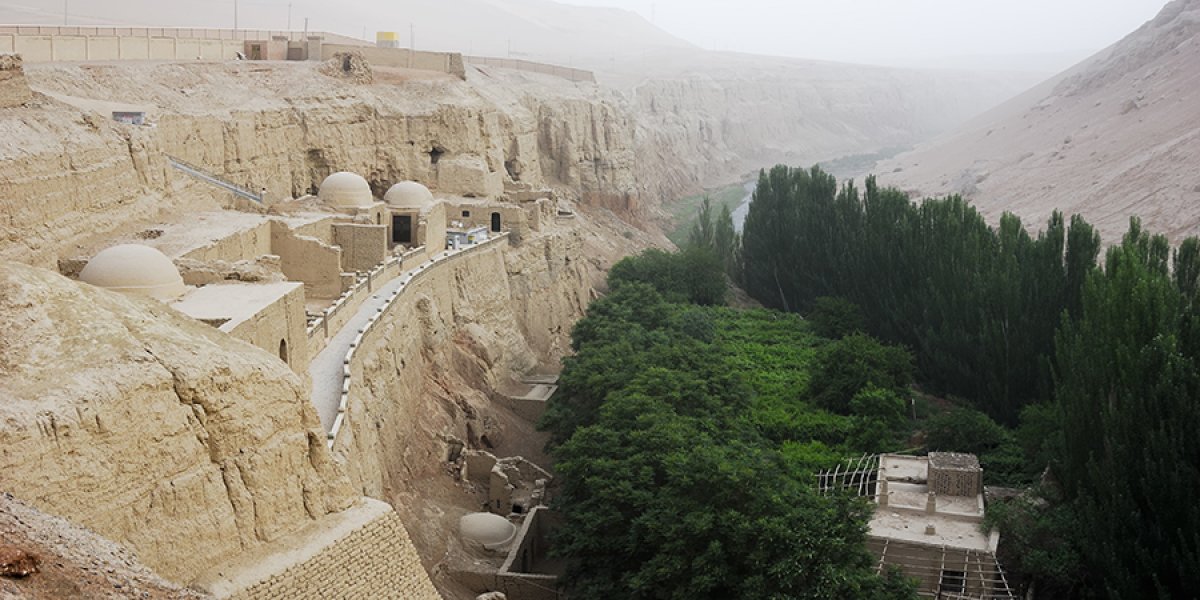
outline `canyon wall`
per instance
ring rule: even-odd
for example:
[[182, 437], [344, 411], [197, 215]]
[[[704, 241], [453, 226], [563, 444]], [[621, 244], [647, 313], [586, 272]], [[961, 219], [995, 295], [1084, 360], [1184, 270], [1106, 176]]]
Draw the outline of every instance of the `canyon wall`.
[[52, 514], [63, 515], [134, 549], [146, 564], [170, 580], [186, 582], [217, 561], [286, 534], [308, 521], [347, 508], [356, 496], [326, 450], [325, 438], [301, 380], [276, 358], [151, 300], [133, 298], [76, 283], [48, 271], [10, 264], [0, 265], [0, 397], [0, 488]]
[[908, 70], [708, 52], [703, 58], [649, 58], [644, 65], [620, 67], [610, 82], [628, 89], [637, 116], [638, 176], [651, 196], [671, 197], [700, 186], [716, 186], [750, 170], [781, 163], [807, 165], [840, 157], [908, 147], [953, 127], [1037, 82], [1029, 75]]

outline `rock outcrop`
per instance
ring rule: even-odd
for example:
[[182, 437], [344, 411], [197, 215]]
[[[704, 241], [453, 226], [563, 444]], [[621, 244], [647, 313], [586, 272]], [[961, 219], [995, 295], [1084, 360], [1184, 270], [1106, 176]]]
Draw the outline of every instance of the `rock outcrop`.
[[1130, 216], [1140, 216], [1148, 230], [1165, 233], [1175, 241], [1195, 233], [1200, 221], [1200, 180], [1193, 166], [1200, 157], [1200, 121], [1196, 120], [1200, 74], [1200, 0], [1177, 0], [1167, 5], [1160, 15], [1118, 43], [1072, 69], [970, 123], [953, 134], [879, 165], [883, 183], [896, 185], [919, 195], [962, 193], [993, 221], [1004, 211], [1012, 211], [1033, 227], [1042, 227], [1053, 210], [1082, 215], [1099, 229], [1106, 243], [1116, 243], [1127, 228]]
[[152, 300], [128, 297], [73, 282], [49, 271], [4, 263], [0, 268], [0, 397], [0, 487], [45, 511], [69, 518], [134, 549], [149, 566], [168, 579], [187, 582], [212, 562], [280, 536], [317, 517], [347, 508], [355, 497], [326, 449], [325, 438], [301, 380], [282, 363], [264, 352], [181, 315]]

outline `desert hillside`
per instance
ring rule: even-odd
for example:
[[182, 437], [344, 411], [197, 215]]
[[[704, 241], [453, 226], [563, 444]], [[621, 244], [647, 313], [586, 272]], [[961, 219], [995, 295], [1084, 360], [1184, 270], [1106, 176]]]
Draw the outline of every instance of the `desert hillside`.
[[1041, 223], [1055, 210], [1082, 214], [1099, 228], [1106, 242], [1118, 241], [1131, 216], [1141, 216], [1149, 228], [1167, 233], [1174, 240], [1194, 233], [1200, 220], [1200, 180], [1194, 167], [1200, 152], [1200, 121], [1196, 120], [1200, 79], [1200, 0], [1175, 0], [1150, 22], [1118, 43], [1068, 71], [979, 118], [954, 133], [879, 165], [883, 181], [921, 195], [964, 193], [991, 219], [1008, 210], [1031, 222]]

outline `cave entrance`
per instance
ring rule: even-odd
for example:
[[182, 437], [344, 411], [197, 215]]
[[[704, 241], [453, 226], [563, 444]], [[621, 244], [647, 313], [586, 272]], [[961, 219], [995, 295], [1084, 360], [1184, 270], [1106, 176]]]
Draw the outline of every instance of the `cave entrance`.
[[445, 151], [443, 148], [438, 147], [434, 146], [429, 152], [430, 161], [431, 165], [437, 165]]
[[499, 212], [492, 212], [491, 215], [491, 232], [501, 232], [501, 216]]
[[392, 242], [398, 244], [412, 244], [412, 217], [407, 215], [393, 215], [392, 220]]

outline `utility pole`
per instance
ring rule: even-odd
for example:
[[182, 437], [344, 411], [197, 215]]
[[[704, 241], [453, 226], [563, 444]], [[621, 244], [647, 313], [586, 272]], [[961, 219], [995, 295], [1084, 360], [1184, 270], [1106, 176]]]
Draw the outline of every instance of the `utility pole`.
[[410, 51], [415, 52], [415, 24], [410, 22]]
[[290, 32], [292, 27], [292, 4], [290, 1], [288, 5], [287, 31]]
[[68, 25], [69, 4], [69, 0], [64, 0], [64, 26]]
[[234, 30], [236, 31], [238, 28], [238, 0], [234, 0]]

